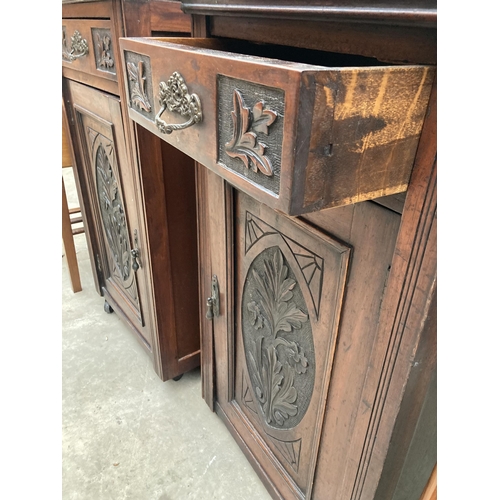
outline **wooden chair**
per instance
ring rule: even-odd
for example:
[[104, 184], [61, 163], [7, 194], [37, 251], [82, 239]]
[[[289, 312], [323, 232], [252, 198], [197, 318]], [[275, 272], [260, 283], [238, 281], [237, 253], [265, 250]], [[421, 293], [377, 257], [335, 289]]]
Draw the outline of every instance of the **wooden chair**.
[[431, 475], [424, 491], [421, 496], [420, 500], [437, 500], [437, 463]]
[[[81, 291], [82, 289], [79, 270], [74, 241], [74, 235], [82, 233], [85, 231], [84, 227], [72, 228], [73, 225], [83, 221], [80, 207], [69, 209], [67, 199], [64, 181], [64, 176], [62, 179], [62, 236], [65, 254], [69, 269], [71, 286], [74, 293]], [[72, 158], [68, 136], [67, 124], [65, 121], [65, 116], [63, 111], [62, 136], [62, 168], [72, 167]]]

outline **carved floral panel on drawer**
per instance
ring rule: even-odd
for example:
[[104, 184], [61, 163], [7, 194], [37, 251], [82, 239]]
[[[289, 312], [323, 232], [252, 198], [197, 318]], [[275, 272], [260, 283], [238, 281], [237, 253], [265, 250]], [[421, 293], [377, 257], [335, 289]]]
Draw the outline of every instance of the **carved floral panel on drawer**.
[[154, 120], [155, 112], [155, 104], [153, 94], [150, 57], [129, 51], [125, 51], [125, 66], [126, 70], [129, 100], [129, 107], [135, 110], [148, 119]]
[[91, 28], [95, 59], [96, 68], [100, 71], [104, 71], [116, 75], [116, 69], [114, 49], [112, 42], [111, 32], [109, 29]]
[[250, 82], [229, 78], [218, 74], [217, 80], [218, 118], [218, 163], [277, 195], [279, 195], [283, 133], [284, 103], [284, 92], [280, 89], [254, 84]]
[[116, 69], [116, 58], [111, 25], [111, 21], [98, 19], [62, 19], [62, 58], [63, 74], [65, 68], [78, 71], [117, 82]]

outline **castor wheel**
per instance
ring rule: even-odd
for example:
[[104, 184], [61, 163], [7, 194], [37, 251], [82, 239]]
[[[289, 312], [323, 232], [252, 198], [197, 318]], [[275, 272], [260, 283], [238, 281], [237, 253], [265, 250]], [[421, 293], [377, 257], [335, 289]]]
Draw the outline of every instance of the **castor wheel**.
[[175, 377], [174, 376], [172, 380], [177, 381], [179, 381], [183, 376], [183, 374], [181, 374]]
[[105, 299], [104, 306], [104, 311], [109, 314], [113, 313], [114, 311], [113, 309], [107, 301]]

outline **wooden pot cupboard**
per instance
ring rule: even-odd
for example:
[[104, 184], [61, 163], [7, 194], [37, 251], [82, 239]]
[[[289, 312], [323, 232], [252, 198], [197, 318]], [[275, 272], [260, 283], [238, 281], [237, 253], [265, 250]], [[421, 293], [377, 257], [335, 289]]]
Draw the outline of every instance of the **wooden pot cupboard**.
[[[201, 336], [202, 397], [227, 426], [274, 499], [417, 500], [435, 494], [436, 446], [436, 95], [436, 3], [431, 1], [391, 0], [384, 2], [297, 1], [203, 0], [140, 2], [96, 2], [111, 7], [110, 21], [101, 14], [81, 25], [94, 47], [111, 21], [115, 75], [101, 75], [91, 60], [72, 67], [64, 59], [64, 36], [74, 32], [72, 11], [81, 16], [87, 4], [63, 4], [63, 85], [72, 132], [82, 197], [90, 225], [89, 247], [94, 256], [96, 281], [109, 304], [123, 314], [168, 376], [183, 372], [169, 368], [181, 364], [178, 352], [188, 330]], [[108, 190], [110, 174], [124, 209], [120, 231], [128, 232], [127, 251], [114, 255], [99, 193]], [[169, 14], [176, 22], [187, 19], [188, 28], [168, 28]], [[131, 270], [125, 279], [123, 255]], [[184, 313], [198, 324], [183, 323]], [[190, 278], [192, 286], [177, 289]], [[134, 272], [135, 254], [141, 263]]]
[[182, 12], [177, 2], [122, 2], [109, 0], [90, 2], [62, 2], [62, 87], [74, 156], [74, 170], [87, 231], [86, 235], [97, 292], [103, 296], [105, 310], [119, 315], [130, 327], [151, 357], [156, 372], [162, 380], [177, 378], [200, 363], [200, 341], [198, 315], [198, 283], [195, 178], [194, 162], [187, 157], [180, 158], [158, 139], [150, 142], [148, 152], [151, 158], [144, 158], [139, 170], [136, 159], [136, 139], [129, 124], [127, 106], [123, 99], [123, 81], [118, 38], [127, 35], [151, 35], [157, 33], [189, 36], [191, 29], [190, 17]]

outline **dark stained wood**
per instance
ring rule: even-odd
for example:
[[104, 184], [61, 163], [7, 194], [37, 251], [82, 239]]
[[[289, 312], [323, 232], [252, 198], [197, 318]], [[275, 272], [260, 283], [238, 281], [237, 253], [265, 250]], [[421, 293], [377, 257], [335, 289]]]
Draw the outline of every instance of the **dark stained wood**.
[[[435, 464], [436, 284], [436, 93], [429, 99], [435, 68], [428, 68], [425, 83], [406, 96], [405, 80], [392, 77], [422, 70], [398, 66], [436, 64], [436, 10], [433, 1], [389, 0], [385, 2], [281, 1], [266, 4], [245, 0], [179, 2], [112, 0], [109, 16], [114, 36], [156, 37], [150, 40], [123, 39], [116, 94], [123, 97], [120, 103], [126, 148], [122, 155], [131, 165], [126, 181], [135, 203], [141, 246], [144, 321], [151, 330], [150, 352], [162, 380], [202, 363], [202, 396], [225, 423], [274, 499], [419, 500]], [[289, 142], [282, 156], [279, 198], [246, 173], [230, 173], [218, 163], [218, 138], [226, 133], [215, 104], [225, 90], [216, 84], [228, 76], [273, 90], [262, 93], [265, 103], [276, 102], [281, 88], [287, 97], [282, 134]], [[191, 93], [199, 94], [204, 114], [202, 123], [168, 136], [160, 133], [153, 122], [158, 109], [159, 81], [166, 81], [174, 70], [182, 72]], [[283, 286], [280, 305], [268, 311], [294, 311], [293, 325], [275, 344], [265, 337], [271, 322], [264, 319], [261, 289], [268, 275], [282, 265], [287, 269], [273, 275]], [[127, 51], [149, 55], [151, 66], [146, 87], [152, 89], [152, 113], [142, 112], [132, 102], [126, 66]], [[189, 31], [183, 11], [192, 13], [190, 31], [204, 41], [187, 39], [167, 53], [157, 34]], [[375, 141], [376, 147], [356, 164], [349, 155], [354, 151], [368, 151], [363, 138], [387, 130], [390, 119], [396, 125], [394, 133]], [[212, 319], [205, 317], [214, 275], [219, 284], [220, 314]], [[272, 381], [278, 407], [270, 404], [258, 374]], [[249, 47], [283, 62], [253, 64]], [[192, 338], [179, 340], [179, 335], [201, 329], [201, 354]], [[89, 78], [89, 69], [67, 69], [66, 78]], [[418, 121], [411, 116], [418, 101], [419, 132], [401, 132]], [[383, 119], [384, 125], [379, 131], [374, 119], [367, 125], [358, 117]], [[110, 306], [120, 308], [100, 279]], [[322, 72], [335, 51], [338, 64]], [[308, 263], [324, 277], [319, 287]], [[270, 368], [276, 354], [275, 368], [258, 371], [267, 358]], [[228, 50], [217, 60], [210, 47]], [[234, 94], [227, 115], [237, 108], [238, 98]], [[72, 123], [72, 140], [80, 141], [77, 126]], [[107, 79], [86, 80], [97, 89]], [[241, 87], [241, 102], [246, 102], [248, 87]], [[84, 151], [76, 154], [76, 163], [86, 161]], [[102, 242], [92, 235], [93, 253]], [[322, 160], [333, 152], [334, 166]], [[285, 61], [299, 59], [300, 70]], [[82, 178], [84, 199], [90, 196]], [[377, 175], [385, 181], [375, 189]], [[98, 232], [92, 218], [90, 232]]]
[[79, 57], [74, 60], [69, 60], [64, 57], [65, 53], [63, 47], [63, 54], [62, 63], [63, 67], [71, 68], [78, 71], [82, 71], [108, 79], [117, 81], [116, 61], [120, 55], [117, 51], [118, 46], [111, 41], [107, 53], [109, 65], [100, 65], [99, 63], [104, 47], [99, 47], [97, 38], [94, 38], [93, 34], [96, 30], [107, 36], [113, 37], [111, 20], [95, 19], [90, 20], [86, 19], [62, 19], [62, 27], [65, 34], [65, 47], [71, 49], [71, 38], [76, 32], [80, 33], [81, 38], [86, 41], [88, 48], [88, 53]]
[[[346, 275], [351, 266], [352, 246], [334, 234], [323, 231], [297, 220], [290, 220], [239, 194], [237, 207], [238, 218], [235, 251], [235, 309], [238, 313], [234, 335], [236, 347], [234, 374], [234, 392], [231, 410], [226, 407], [226, 412], [256, 455], [261, 455], [259, 460], [284, 498], [297, 498], [310, 495], [318, 454], [332, 367], [336, 362], [336, 346], [343, 332], [339, 325], [339, 316], [347, 298], [346, 291], [350, 285]], [[255, 303], [269, 324], [285, 321], [287, 317], [281, 310], [285, 304], [294, 314], [293, 328], [288, 333], [284, 322], [284, 330], [269, 328], [266, 323], [256, 330], [247, 311]], [[288, 297], [273, 296], [271, 300], [265, 298], [266, 280], [278, 279], [278, 285], [290, 287]], [[283, 368], [280, 372], [269, 374], [267, 364], [269, 353], [277, 356]], [[247, 436], [251, 433], [256, 435], [271, 449], [267, 453], [259, 451]], [[279, 389], [271, 394], [265, 387], [271, 382], [276, 383], [278, 377], [284, 377]], [[250, 433], [241, 426], [239, 412], [251, 423]], [[265, 399], [255, 398], [256, 386], [264, 390]], [[254, 347], [253, 342], [263, 336], [266, 345]], [[290, 383], [297, 392], [296, 397], [285, 392]], [[293, 359], [283, 355], [287, 348], [296, 352]], [[283, 348], [271, 340], [273, 334], [280, 343], [284, 342]], [[281, 398], [292, 406], [282, 407]], [[279, 474], [281, 467], [287, 472]], [[263, 281], [257, 280], [255, 272]], [[294, 364], [300, 360], [300, 367]]]
[[88, 3], [83, 1], [76, 3], [62, 3], [62, 17], [67, 19], [76, 18], [80, 19], [101, 18], [110, 18], [112, 9], [110, 1], [91, 1], [90, 8]]
[[[84, 222], [90, 221], [87, 237], [97, 292], [104, 296], [109, 304], [134, 331], [152, 359], [155, 370], [162, 380], [174, 378], [200, 364], [200, 345], [198, 316], [197, 252], [194, 169], [192, 160], [181, 158], [156, 139], [156, 147], [144, 156], [160, 162], [146, 171], [153, 175], [162, 175], [165, 167], [165, 184], [152, 189], [163, 202], [164, 211], [159, 210], [160, 204], [151, 212], [144, 201], [142, 172], [137, 158], [138, 146], [135, 129], [128, 119], [128, 104], [118, 96], [125, 96], [125, 84], [118, 40], [121, 36], [151, 36], [157, 29], [190, 34], [191, 17], [181, 12], [179, 2], [110, 0], [103, 2], [63, 3], [63, 22], [69, 38], [77, 28], [89, 44], [89, 55], [75, 60], [63, 62], [63, 94], [71, 117], [72, 142], [77, 145], [77, 189], [82, 193]], [[87, 111], [98, 120], [102, 112], [94, 106], [107, 107], [97, 93], [91, 98], [90, 88], [103, 90], [118, 97], [112, 116], [106, 118], [113, 126], [112, 138], [118, 133], [119, 143], [118, 153], [121, 195], [126, 211], [128, 224], [134, 227], [129, 237], [132, 245], [139, 245], [138, 285], [140, 314], [139, 322], [124, 299], [127, 293], [117, 294], [106, 277], [106, 264], [103, 260], [107, 244], [100, 225], [99, 207], [93, 191], [91, 159], [86, 151], [84, 134], [74, 118]], [[111, 34], [111, 46], [115, 57], [112, 75], [98, 67], [101, 46], [94, 46], [96, 39], [92, 39], [92, 28], [104, 29]], [[82, 90], [70, 80], [88, 85], [88, 90]], [[146, 186], [150, 189], [149, 178], [146, 174]], [[158, 246], [160, 239], [164, 246]], [[172, 158], [169, 164], [166, 157]]]
[[151, 36], [151, 30], [150, 1], [145, 1], [125, 0], [122, 3], [123, 16], [124, 22], [124, 36], [133, 36], [137, 37], [144, 36]]
[[[285, 465], [286, 459], [270, 441], [269, 433], [277, 432], [250, 410], [241, 409], [252, 399], [244, 399], [238, 367], [246, 365], [240, 325], [244, 320], [242, 294], [248, 265], [242, 256], [247, 250], [241, 239], [241, 226], [248, 217], [240, 210], [251, 206], [265, 215], [268, 209], [235, 190], [231, 196], [221, 185], [209, 191], [208, 186], [215, 185], [212, 173], [198, 175], [199, 209], [206, 221], [208, 206], [213, 210], [218, 206], [219, 226], [200, 233], [209, 249], [200, 258], [204, 262], [200, 278], [208, 283], [212, 274], [222, 274], [221, 292], [226, 318], [219, 318], [208, 329], [202, 321], [202, 343], [209, 338], [214, 347], [209, 359], [215, 360], [215, 395], [205, 380], [204, 391], [210, 394], [210, 405], [223, 420], [274, 498], [328, 498], [356, 500], [411, 500], [419, 498], [433, 467], [432, 451], [435, 446], [435, 431], [432, 392], [436, 361], [435, 244], [436, 230], [435, 207], [435, 136], [434, 95], [427, 115], [407, 193], [336, 208], [325, 209], [299, 217], [318, 231], [343, 242], [352, 249], [331, 376], [326, 397], [316, 463], [310, 438], [300, 442], [308, 466], [315, 468], [313, 482]], [[215, 7], [211, 10], [215, 3], [209, 2], [192, 12], [213, 14], [205, 19], [201, 14], [193, 23], [201, 35], [244, 39], [373, 56], [380, 60], [422, 63], [435, 62], [435, 29], [411, 26], [342, 22], [315, 22], [278, 19], [261, 11], [259, 19], [243, 7], [234, 16]], [[288, 218], [271, 210], [264, 218], [269, 233], [270, 222]], [[233, 240], [226, 241], [231, 231], [220, 227], [221, 220], [232, 230]], [[244, 1], [219, 4], [223, 10], [229, 4], [242, 6]], [[326, 308], [335, 307], [335, 300], [325, 300]], [[297, 433], [300, 425], [280, 435]], [[320, 185], [330, 186], [333, 179], [325, 179]], [[249, 190], [248, 194], [259, 201], [257, 192]], [[253, 24], [254, 30], [243, 28], [247, 21]], [[250, 390], [255, 403], [260, 393]], [[221, 264], [220, 254], [228, 258]], [[236, 51], [238, 44], [230, 41]], [[374, 102], [369, 97], [365, 105]]]
[[[136, 39], [121, 40], [121, 46], [125, 58], [148, 56], [151, 66], [151, 75], [148, 82], [157, 102], [161, 82], [167, 82], [174, 69], [181, 74], [190, 92], [199, 97], [203, 114], [202, 122], [168, 135], [161, 132], [154, 119], [159, 109], [159, 104], [146, 115], [131, 105], [129, 112], [132, 119], [212, 170], [245, 192], [274, 208], [292, 215], [296, 215], [402, 192], [407, 187], [435, 69], [425, 66], [379, 66], [351, 67], [361, 61], [333, 57], [331, 61], [324, 59], [329, 55], [307, 52], [301, 54], [298, 63], [287, 62], [291, 52], [274, 47], [253, 46], [215, 39], [166, 39], [148, 40]], [[243, 115], [259, 104], [271, 101], [264, 111], [279, 117], [267, 126], [250, 153], [251, 146], [240, 147], [251, 134], [251, 122]], [[166, 112], [163, 119], [181, 123], [175, 114]], [[274, 59], [251, 56], [265, 54], [271, 53]], [[316, 59], [322, 63], [323, 69], [313, 65]], [[235, 92], [240, 92], [240, 101], [235, 101]], [[240, 119], [235, 126], [232, 113]], [[228, 149], [232, 135], [235, 146]], [[218, 51], [206, 51], [212, 46]], [[267, 143], [265, 154], [262, 145]]]
[[[383, 336], [380, 340], [371, 362], [373, 375], [367, 378], [364, 397], [370, 402], [374, 398], [368, 394], [377, 394], [370, 421], [370, 429], [377, 429], [376, 433], [369, 431], [370, 439], [365, 442], [362, 458], [357, 477], [358, 498], [372, 498], [384, 469], [389, 443], [399, 418], [407, 418], [404, 413], [400, 413], [406, 385], [414, 372], [419, 370], [418, 359], [414, 359], [415, 352], [420, 344], [431, 341], [435, 333], [435, 309], [431, 308], [436, 286], [436, 226], [437, 222], [436, 163], [437, 148], [436, 119], [436, 89], [434, 89], [411, 182], [402, 217], [402, 224], [392, 265], [391, 279], [388, 284], [388, 289], [382, 308], [380, 331]], [[432, 463], [427, 473], [428, 478], [432, 469]], [[430, 321], [430, 327], [426, 327], [426, 321]], [[382, 404], [383, 400], [391, 403]], [[392, 375], [389, 380], [388, 373]]]
[[[151, 332], [144, 322], [144, 308], [149, 307], [146, 298], [141, 296], [145, 277], [141, 269], [135, 273], [131, 267], [132, 258], [131, 253], [132, 248], [141, 246], [139, 241], [135, 242], [134, 231], [139, 231], [140, 227], [133, 193], [135, 189], [125, 142], [125, 136], [119, 99], [75, 82], [69, 82], [68, 89], [77, 136], [77, 146], [80, 151], [82, 162], [78, 165], [80, 182], [84, 183], [87, 196], [84, 200], [87, 216], [92, 218], [96, 234], [98, 262], [97, 267], [103, 293], [110, 296], [115, 305], [114, 309], [121, 311], [137, 332], [151, 349]], [[113, 210], [113, 214], [123, 214], [123, 219], [115, 215], [111, 218], [104, 213], [104, 207], [101, 200], [104, 195], [109, 199], [108, 210]]]
[[151, 21], [151, 32], [162, 32], [185, 33], [189, 34], [191, 31], [191, 16], [184, 13], [181, 9], [181, 5], [179, 1], [150, 1]]
[[405, 201], [406, 195], [406, 190], [405, 192], [390, 196], [386, 197], [379, 198], [372, 200], [372, 201], [401, 214], [404, 208]]
[[437, 59], [436, 46], [437, 37], [436, 30], [432, 28], [418, 28], [411, 26], [376, 25], [344, 22], [316, 22], [304, 20], [264, 19], [248, 17], [223, 17], [215, 16], [210, 18], [211, 36], [250, 40], [320, 50], [362, 55], [395, 64], [436, 64]]
[[191, 32], [193, 37], [202, 38], [210, 38], [209, 20], [210, 18], [200, 15], [192, 15], [191, 18]]
[[84, 72], [76, 71], [71, 68], [64, 67], [62, 70], [62, 75], [65, 79], [70, 80], [78, 81], [85, 84], [112, 94], [117, 95], [119, 94], [119, 86], [118, 82], [107, 79], [102, 79], [97, 76], [90, 74]]
[[133, 0], [124, 0], [122, 3], [125, 22], [125, 36], [130, 37], [150, 36], [159, 32], [184, 33], [189, 36], [191, 30], [191, 16], [184, 13], [181, 9], [181, 5], [179, 1], [160, 0], [141, 1]]
[[361, 395], [376, 334], [380, 304], [385, 288], [400, 220], [398, 214], [368, 202], [347, 207], [323, 211], [305, 216], [307, 220], [353, 245], [353, 255], [350, 270], [347, 293], [343, 310], [341, 327], [330, 386], [316, 474], [319, 479], [315, 481], [313, 497], [321, 498], [327, 491], [331, 498], [343, 498], [341, 491], [342, 479], [353, 437], [359, 431], [356, 420], [368, 410]]
[[[227, 358], [226, 351], [221, 348], [220, 341], [225, 347], [227, 335], [232, 331], [232, 324], [233, 312], [230, 293], [232, 285], [232, 259], [230, 254], [232, 246], [232, 233], [231, 190], [221, 178], [210, 171], [198, 174], [198, 224], [201, 229], [200, 233], [200, 250], [209, 249], [207, 253], [199, 254], [200, 264], [200, 270], [205, 270], [205, 274], [200, 273], [200, 293], [203, 294], [200, 300], [200, 318], [202, 330], [203, 361], [202, 371], [204, 392], [203, 396], [210, 407], [214, 408], [215, 397], [225, 397], [225, 388], [223, 376], [224, 371], [219, 371], [221, 366], [226, 368]], [[213, 276], [216, 276], [220, 287], [219, 303], [220, 315], [210, 320], [206, 318], [206, 299], [212, 295], [211, 286]], [[201, 236], [208, 236], [207, 240], [202, 240]], [[211, 380], [214, 387], [209, 386]]]
[[252, 0], [183, 0], [183, 10], [191, 14], [213, 16], [220, 15], [244, 17], [248, 16], [266, 18], [312, 20], [321, 22], [327, 20], [343, 20], [369, 23], [436, 27], [437, 20], [437, 5], [435, 0], [426, 0], [422, 1], [408, 0], [370, 1], [362, 0], [348, 1], [331, 0], [327, 1], [315, 0], [306, 2], [298, 0], [280, 0], [266, 4]]
[[140, 127], [137, 127], [137, 141], [144, 205], [144, 214], [147, 233], [147, 250], [150, 272], [148, 284], [153, 295], [156, 327], [159, 333], [156, 360], [161, 367], [162, 379], [170, 379], [199, 365], [200, 361], [199, 356], [200, 345], [198, 313], [198, 283], [194, 164], [192, 160], [166, 144], [162, 144], [157, 138]]
[[[114, 94], [119, 94], [118, 76], [121, 72], [121, 64], [119, 52], [118, 38], [123, 34], [123, 28], [120, 21], [121, 15], [113, 13], [119, 8], [119, 4], [116, 0], [107, 4], [106, 19], [93, 18], [94, 12], [93, 8], [86, 7], [88, 12], [92, 14], [89, 19], [83, 18], [63, 18], [62, 23], [64, 41], [62, 51], [62, 61], [63, 77], [72, 79]], [[69, 61], [65, 51], [71, 49], [71, 37], [78, 31], [88, 46], [88, 54]], [[109, 37], [105, 45], [102, 41], [105, 37]], [[85, 7], [84, 3], [79, 6]], [[104, 56], [105, 62], [101, 60]]]
[[[435, 360], [432, 326], [435, 316], [431, 306], [435, 283], [435, 166], [435, 95], [425, 124], [415, 169], [407, 196], [400, 229], [381, 306], [380, 320], [369, 357], [362, 364], [368, 369], [362, 387], [358, 387], [360, 404], [358, 411], [353, 411], [345, 424], [338, 420], [336, 411], [331, 411], [323, 440], [332, 443], [332, 447], [325, 449], [325, 455], [318, 468], [318, 477], [328, 477], [328, 481], [317, 481], [315, 491], [318, 496], [334, 494], [339, 498], [370, 499], [374, 497], [382, 471], [389, 475], [398, 473], [393, 460], [387, 460], [387, 452], [391, 439], [401, 458], [408, 452], [408, 439], [411, 428], [397, 435], [396, 422], [404, 428], [405, 419], [415, 422], [415, 414], [408, 411], [418, 412], [423, 399], [416, 398], [412, 407], [409, 396], [406, 410], [399, 413], [407, 382], [411, 376], [424, 379], [421, 383], [424, 387]], [[338, 442], [347, 427], [352, 429], [347, 449], [338, 448]], [[426, 347], [428, 360], [424, 362], [414, 356], [419, 344]], [[350, 391], [339, 398], [344, 405], [353, 399], [351, 391], [353, 387], [349, 381], [346, 387]], [[429, 318], [430, 328], [423, 328], [425, 318]], [[342, 384], [334, 373], [333, 384]], [[430, 434], [429, 450], [435, 447]], [[426, 366], [429, 372], [421, 372]], [[339, 429], [340, 437], [334, 429]]]
[[437, 308], [436, 289], [431, 296], [431, 302], [418, 346], [412, 361], [413, 368], [408, 378], [388, 450], [383, 470], [374, 499], [381, 500], [389, 498], [399, 499], [418, 500], [437, 461], [437, 391], [436, 326]]
[[[162, 154], [162, 162], [164, 173], [164, 196], [168, 218], [167, 224], [172, 287], [174, 295], [173, 305], [176, 313], [177, 355], [180, 360], [200, 350], [199, 327], [197, 313], [199, 309], [198, 298], [197, 231], [195, 172], [194, 161], [163, 141], [160, 141]], [[190, 361], [192, 368], [199, 365], [199, 353], [195, 365], [194, 360]], [[159, 217], [156, 206], [154, 216]], [[144, 178], [146, 174], [142, 175], [144, 190], [145, 182]], [[145, 199], [149, 198], [145, 190], [144, 192]], [[149, 174], [150, 164], [146, 168]], [[153, 262], [156, 254], [152, 254]], [[166, 279], [162, 272], [162, 279]]]
[[[217, 201], [219, 196], [213, 197], [223, 186], [223, 181], [209, 170], [197, 163], [196, 168], [197, 214], [198, 250], [199, 263], [198, 268], [199, 290], [199, 317], [200, 325], [202, 397], [213, 412], [216, 395], [215, 368], [215, 355], [213, 337], [213, 321], [206, 317], [206, 305], [208, 297], [211, 297], [211, 280], [207, 278], [212, 276], [211, 265], [212, 260], [211, 249], [215, 247], [217, 239], [212, 242], [211, 237], [209, 211], [209, 206], [214, 197]], [[210, 186], [211, 180], [216, 185]]]
[[[216, 175], [206, 172], [203, 178], [212, 180], [203, 187], [210, 197], [206, 197], [204, 207], [209, 206], [209, 225], [210, 243], [212, 254], [199, 256], [203, 264], [208, 257], [210, 269], [204, 277], [208, 284], [211, 274], [217, 274], [221, 287], [221, 317], [213, 320], [215, 343], [217, 412], [225, 420], [271, 493], [276, 498], [301, 498], [301, 494], [291, 479], [284, 480], [280, 469], [285, 466], [276, 467], [275, 461], [284, 460], [277, 450], [272, 460], [262, 447], [262, 440], [266, 435], [255, 422], [250, 431], [245, 423], [250, 416], [241, 417], [241, 403], [236, 410], [233, 393], [239, 386], [234, 377], [230, 353], [236, 349], [227, 342], [235, 342], [234, 323], [238, 324], [241, 308], [237, 306], [239, 292], [236, 283], [242, 279], [241, 271], [233, 270], [234, 260], [239, 261], [242, 251], [241, 242], [235, 247], [231, 240], [226, 243], [234, 219], [237, 228], [246, 218], [239, 213], [229, 211], [231, 196], [221, 184], [215, 189]], [[334, 367], [348, 354], [352, 367], [344, 390], [350, 395], [353, 390], [355, 373], [361, 389], [365, 374], [359, 368], [360, 363], [365, 366], [358, 354], [354, 359], [350, 347], [357, 342], [352, 337], [358, 335], [365, 347], [365, 360], [370, 354], [370, 343], [365, 340], [376, 332], [376, 317], [380, 310], [380, 296], [384, 289], [399, 224], [399, 216], [373, 203], [364, 203], [307, 216], [324, 234], [332, 234], [351, 244], [354, 250], [346, 296], [344, 300], [342, 325], [339, 335], [339, 344], [345, 347], [336, 350]], [[315, 462], [309, 452], [304, 452], [303, 463], [307, 465]], [[366, 305], [361, 323], [357, 306], [361, 300]], [[211, 324], [203, 333], [204, 343], [212, 334]], [[341, 413], [350, 419], [351, 410], [346, 406]], [[325, 298], [324, 307], [329, 308], [335, 304]], [[338, 417], [339, 413], [329, 408], [330, 402], [328, 408], [329, 414]], [[322, 440], [320, 444], [320, 452], [329, 445]], [[344, 431], [342, 441], [348, 445], [349, 439]], [[221, 225], [221, 217], [225, 213], [226, 225]], [[317, 348], [317, 356], [321, 356], [324, 350]], [[304, 450], [311, 444], [311, 437], [309, 443], [303, 442]], [[285, 217], [275, 214], [276, 222]], [[253, 202], [254, 210], [259, 210], [259, 205]], [[237, 199], [248, 199], [238, 193]], [[260, 210], [266, 213], [266, 207], [261, 205]], [[336, 439], [335, 446], [342, 446]], [[240, 235], [233, 241], [241, 241]], [[301, 487], [306, 489], [307, 480]], [[235, 282], [228, 280], [232, 275]], [[338, 381], [345, 379], [339, 375]], [[214, 211], [219, 203], [220, 209]], [[369, 290], [371, 299], [367, 296]], [[293, 474], [293, 469], [287, 473]]]

